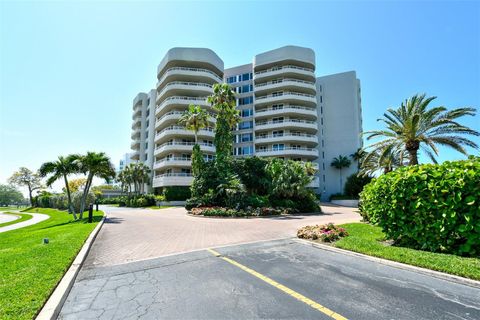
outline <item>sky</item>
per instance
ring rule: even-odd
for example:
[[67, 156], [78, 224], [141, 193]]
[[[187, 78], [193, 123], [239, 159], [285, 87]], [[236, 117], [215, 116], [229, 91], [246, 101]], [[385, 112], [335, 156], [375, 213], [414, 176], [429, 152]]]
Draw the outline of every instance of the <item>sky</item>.
[[[480, 2], [444, 1], [385, 1], [361, 2], [290, 1], [144, 2], [137, 1], [73, 2], [11, 2], [2, 0], [0, 4], [0, 183], [5, 183], [11, 173], [23, 165], [35, 171], [43, 162], [54, 160], [57, 156], [90, 151], [105, 151], [115, 164], [130, 148], [132, 101], [138, 92], [147, 92], [156, 85], [156, 69], [167, 50], [173, 47], [206, 47], [215, 51], [223, 60], [226, 68], [251, 62], [256, 54], [286, 45], [297, 45], [312, 48], [316, 54], [316, 76], [355, 70], [361, 82], [364, 131], [382, 127], [376, 120], [390, 107], [395, 107], [417, 92], [438, 97], [434, 104], [449, 107], [471, 106], [480, 110]], [[439, 161], [461, 159], [465, 157], [454, 151], [441, 148]], [[480, 131], [480, 114], [461, 122]]]

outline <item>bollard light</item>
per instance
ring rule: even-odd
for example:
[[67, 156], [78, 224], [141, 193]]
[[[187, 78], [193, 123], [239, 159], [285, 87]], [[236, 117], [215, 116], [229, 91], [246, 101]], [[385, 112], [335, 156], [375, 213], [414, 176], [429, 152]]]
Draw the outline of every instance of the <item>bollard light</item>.
[[49, 244], [49, 238], [43, 238], [43, 244]]

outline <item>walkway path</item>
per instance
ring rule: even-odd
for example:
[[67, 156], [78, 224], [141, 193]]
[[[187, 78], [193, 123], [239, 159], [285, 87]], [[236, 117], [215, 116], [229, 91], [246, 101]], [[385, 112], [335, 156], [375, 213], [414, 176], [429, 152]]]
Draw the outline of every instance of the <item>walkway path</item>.
[[[36, 224], [45, 220], [49, 219], [49, 216], [45, 214], [33, 213], [22, 212], [22, 213], [32, 215], [33, 217], [34, 218], [21, 222], [12, 224], [7, 226], [1, 227], [0, 228], [0, 233], [1, 233], [25, 227]], [[9, 211], [7, 212], [17, 213], [17, 211]]]
[[114, 265], [163, 256], [176, 253], [185, 252], [219, 246], [266, 240], [278, 239], [295, 236], [298, 228], [307, 225], [315, 224], [356, 222], [361, 219], [356, 209], [329, 205], [322, 206], [323, 214], [319, 215], [302, 215], [261, 218], [240, 219], [222, 218], [208, 218], [187, 216], [185, 208], [171, 208], [158, 210], [106, 207], [100, 208], [105, 211], [108, 217], [98, 236], [88, 256], [85, 267], [107, 265]]
[[0, 213], [0, 224], [6, 223], [9, 222], [16, 220], [20, 218], [20, 216], [9, 214], [5, 214], [1, 212]]

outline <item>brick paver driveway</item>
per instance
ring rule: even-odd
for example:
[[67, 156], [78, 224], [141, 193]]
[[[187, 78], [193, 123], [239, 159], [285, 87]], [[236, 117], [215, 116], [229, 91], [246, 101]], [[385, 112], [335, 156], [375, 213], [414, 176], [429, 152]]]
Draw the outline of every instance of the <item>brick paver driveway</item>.
[[329, 205], [323, 205], [323, 215], [304, 215], [264, 218], [237, 219], [223, 218], [205, 218], [187, 216], [184, 208], [172, 208], [159, 210], [106, 207], [101, 208], [107, 213], [108, 218], [97, 238], [88, 256], [85, 267], [113, 265], [163, 256], [171, 254], [227, 245], [266, 240], [277, 239], [295, 236], [297, 228], [310, 224], [321, 224], [330, 222], [341, 223], [360, 221], [360, 217], [356, 209]]

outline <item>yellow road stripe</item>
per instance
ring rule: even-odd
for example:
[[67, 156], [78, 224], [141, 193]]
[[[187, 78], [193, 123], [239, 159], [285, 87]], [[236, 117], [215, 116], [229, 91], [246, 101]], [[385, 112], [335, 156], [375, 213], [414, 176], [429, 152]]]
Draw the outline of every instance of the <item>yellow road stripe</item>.
[[346, 320], [348, 319], [339, 314], [306, 297], [295, 291], [277, 282], [270, 278], [259, 273], [254, 270], [247, 267], [227, 257], [222, 256], [220, 253], [212, 249], [206, 249], [215, 256], [220, 258], [239, 268], [252, 275], [269, 284], [287, 294], [317, 310], [336, 320]]

